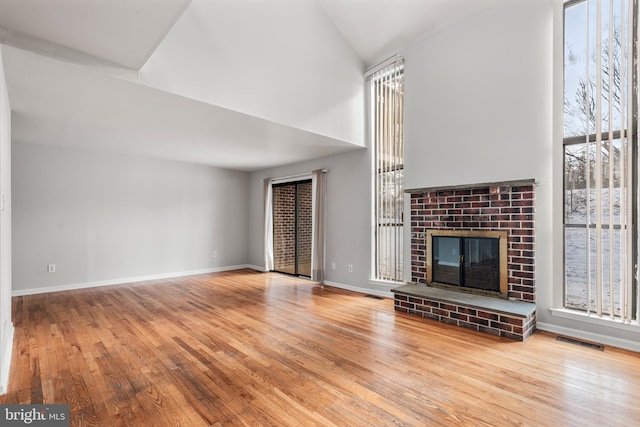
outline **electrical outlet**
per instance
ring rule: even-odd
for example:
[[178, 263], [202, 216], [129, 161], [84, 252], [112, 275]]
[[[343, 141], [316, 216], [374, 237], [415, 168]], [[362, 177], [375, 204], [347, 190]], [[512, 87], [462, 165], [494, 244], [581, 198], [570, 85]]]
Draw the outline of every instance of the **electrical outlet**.
[[48, 264], [47, 267], [47, 271], [48, 273], [52, 273], [56, 272], [56, 265], [54, 264]]
[[353, 266], [354, 265], [350, 264], [348, 266], [348, 272], [353, 272]]
[[212, 257], [214, 258], [217, 258], [218, 254], [217, 251], [215, 251], [212, 253]]
[[334, 262], [332, 262], [331, 266], [334, 271], [336, 268], [336, 263]]

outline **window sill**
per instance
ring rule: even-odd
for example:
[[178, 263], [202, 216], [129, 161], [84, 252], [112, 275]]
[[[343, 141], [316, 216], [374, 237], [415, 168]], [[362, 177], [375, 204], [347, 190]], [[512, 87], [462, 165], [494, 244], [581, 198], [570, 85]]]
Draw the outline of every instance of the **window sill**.
[[369, 279], [368, 281], [369, 285], [377, 286], [396, 287], [404, 284], [407, 282], [399, 281], [393, 281], [377, 279]]
[[592, 315], [589, 315], [585, 312], [563, 308], [561, 309], [556, 309], [552, 308], [550, 311], [552, 316], [572, 320], [615, 329], [620, 330], [637, 333], [640, 333], [640, 325], [636, 320], [631, 323], [624, 323], [619, 320], [613, 320], [608, 317], [599, 318]]
[[392, 299], [394, 294], [391, 291], [391, 289], [403, 284], [405, 283], [403, 282], [387, 281], [383, 280], [373, 279], [368, 279], [369, 288], [376, 290], [378, 295], [383, 295]]

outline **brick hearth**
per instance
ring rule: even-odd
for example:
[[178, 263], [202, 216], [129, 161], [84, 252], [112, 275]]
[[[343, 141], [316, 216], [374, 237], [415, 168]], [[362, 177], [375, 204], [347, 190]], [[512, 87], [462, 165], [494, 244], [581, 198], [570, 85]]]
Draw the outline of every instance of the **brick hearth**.
[[536, 317], [535, 304], [474, 295], [415, 284], [407, 284], [394, 289], [394, 306], [396, 311], [402, 312], [463, 327], [474, 330], [516, 340], [523, 341], [535, 330]]
[[[534, 221], [535, 188], [533, 180], [440, 188], [408, 190], [411, 195], [411, 279], [417, 286], [413, 288], [409, 285], [393, 290], [396, 299], [395, 306], [396, 310], [418, 315], [497, 335], [523, 340], [535, 329], [535, 244]], [[461, 299], [455, 297], [460, 292], [451, 292], [452, 298], [443, 297], [447, 293], [438, 293], [437, 297], [423, 292], [411, 295], [411, 289], [418, 290], [427, 288], [427, 261], [426, 232], [431, 229], [446, 230], [479, 230], [507, 232], [508, 258], [508, 300], [527, 304], [529, 310], [509, 306], [509, 301], [503, 299], [499, 309], [484, 307], [482, 303], [486, 297], [466, 296]]]

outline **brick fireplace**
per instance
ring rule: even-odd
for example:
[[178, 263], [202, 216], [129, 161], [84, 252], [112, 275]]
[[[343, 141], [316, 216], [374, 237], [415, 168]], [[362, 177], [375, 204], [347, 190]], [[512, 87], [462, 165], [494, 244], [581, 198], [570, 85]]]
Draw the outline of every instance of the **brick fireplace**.
[[[518, 181], [450, 187], [408, 190], [411, 196], [411, 283], [394, 289], [396, 310], [522, 341], [535, 330], [535, 305], [536, 297], [535, 274], [535, 234], [534, 229], [535, 185], [533, 180]], [[506, 236], [506, 272], [507, 278], [506, 292], [502, 299], [483, 295], [474, 295], [427, 286], [430, 268], [427, 250], [427, 238], [435, 230], [450, 230], [460, 234], [466, 230], [476, 232], [498, 232]]]

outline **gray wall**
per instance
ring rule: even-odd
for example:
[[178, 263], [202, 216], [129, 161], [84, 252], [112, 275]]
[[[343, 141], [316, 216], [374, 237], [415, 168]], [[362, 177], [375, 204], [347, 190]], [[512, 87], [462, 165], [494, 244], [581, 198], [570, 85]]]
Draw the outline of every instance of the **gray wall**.
[[[250, 207], [249, 228], [250, 232], [249, 255], [249, 263], [264, 269], [264, 207], [263, 187], [262, 178], [277, 178], [306, 173], [319, 169], [328, 169], [326, 186], [327, 190], [326, 209], [326, 281], [357, 288], [367, 288], [371, 269], [370, 243], [371, 239], [371, 168], [369, 151], [361, 149], [355, 151], [288, 166], [255, 172], [250, 175]], [[349, 272], [346, 267], [353, 264], [353, 271]], [[335, 262], [336, 266], [335, 271], [330, 266]]]
[[[13, 189], [15, 210], [13, 228], [13, 291], [21, 291], [115, 280], [219, 268], [245, 264], [248, 252], [247, 215], [247, 173], [189, 164], [138, 157], [24, 144], [13, 142]], [[46, 264], [56, 264], [56, 273], [47, 273]], [[213, 258], [214, 250], [219, 256]]]

